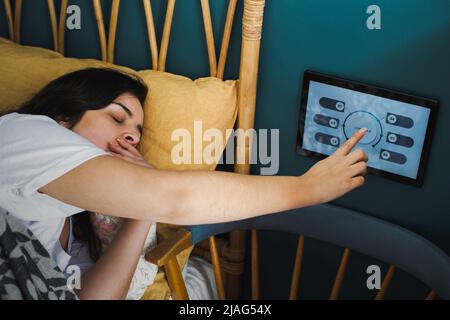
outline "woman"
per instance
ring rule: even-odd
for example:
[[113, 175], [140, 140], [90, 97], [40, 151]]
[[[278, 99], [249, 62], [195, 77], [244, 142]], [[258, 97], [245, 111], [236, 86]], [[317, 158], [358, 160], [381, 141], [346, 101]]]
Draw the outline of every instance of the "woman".
[[[366, 132], [361, 129], [331, 156], [315, 165], [305, 174], [299, 177], [276, 177], [242, 175], [224, 172], [170, 171], [152, 169], [145, 161], [136, 148], [141, 136], [143, 121], [143, 105], [147, 92], [146, 86], [136, 77], [108, 69], [85, 69], [68, 74], [51, 82], [17, 112], [0, 117], [0, 184], [1, 190], [0, 207], [23, 221], [45, 246], [62, 270], [66, 268], [71, 258], [66, 252], [71, 234], [69, 217], [84, 211], [99, 212], [106, 215], [128, 218], [108, 248], [82, 276], [81, 289], [77, 292], [80, 298], [91, 299], [99, 298], [116, 299], [125, 297], [152, 221], [183, 225], [226, 222], [328, 202], [364, 184], [367, 156], [360, 150], [350, 152]], [[90, 256], [98, 258], [98, 246], [87, 218], [77, 218], [73, 227], [76, 238], [88, 241]]]

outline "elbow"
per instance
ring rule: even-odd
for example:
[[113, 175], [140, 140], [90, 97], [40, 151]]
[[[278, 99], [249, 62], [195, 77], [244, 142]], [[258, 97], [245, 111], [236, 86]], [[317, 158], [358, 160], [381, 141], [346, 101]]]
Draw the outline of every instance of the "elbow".
[[188, 210], [186, 206], [186, 201], [184, 200], [184, 196], [177, 196], [170, 200], [168, 205], [166, 209], [165, 220], [167, 221], [161, 221], [163, 222], [171, 224], [182, 225], [186, 224], [186, 223], [188, 219], [188, 213], [187, 215]]
[[163, 211], [164, 211], [164, 217], [161, 217], [160, 222], [179, 225], [184, 225], [195, 224], [195, 221], [191, 221], [192, 217], [190, 213], [195, 209], [192, 206], [193, 196], [190, 188], [183, 188], [177, 187], [170, 190], [166, 199]]
[[[142, 188], [137, 188], [144, 191], [139, 199], [145, 203], [141, 208], [146, 208], [146, 210], [140, 214], [140, 219], [148, 219], [158, 222], [180, 225], [197, 224], [194, 217], [198, 215], [202, 195], [198, 194], [198, 190], [192, 184], [192, 179], [182, 171], [153, 170], [148, 172], [152, 174], [153, 185], [148, 184], [149, 179], [143, 179], [140, 181]], [[149, 219], [149, 210], [153, 213]], [[152, 195], [150, 199], [148, 195]]]

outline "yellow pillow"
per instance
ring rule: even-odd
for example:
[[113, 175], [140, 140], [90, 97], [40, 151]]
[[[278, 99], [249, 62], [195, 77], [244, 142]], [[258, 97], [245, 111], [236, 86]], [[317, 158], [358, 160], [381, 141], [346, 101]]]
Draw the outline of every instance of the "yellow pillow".
[[[126, 72], [137, 74], [142, 77], [150, 89], [144, 108], [144, 130], [140, 145], [140, 150], [145, 158], [157, 168], [181, 170], [191, 169], [214, 170], [216, 163], [184, 164], [175, 165], [172, 161], [171, 156], [172, 148], [179, 142], [171, 140], [172, 132], [177, 129], [186, 129], [194, 138], [194, 121], [200, 121], [203, 131], [213, 128], [219, 130], [224, 138], [227, 129], [233, 128], [237, 113], [237, 90], [235, 81], [222, 81], [216, 78], [203, 78], [193, 81], [189, 78], [168, 73], [149, 70], [137, 72], [132, 69], [91, 59], [82, 59], [66, 58], [53, 51], [40, 48], [18, 45], [0, 36], [0, 114], [13, 110], [23, 104], [48, 83], [61, 75], [77, 70], [90, 67], [105, 67], [116, 68]], [[168, 298], [169, 293], [168, 285], [160, 273], [157, 280], [147, 291], [145, 297], [160, 299]], [[158, 239], [167, 237], [174, 231], [173, 227], [163, 224], [158, 224]], [[177, 257], [181, 267], [185, 264], [192, 248], [188, 248]], [[202, 148], [194, 149], [192, 140], [191, 159], [195, 158], [194, 152], [202, 152], [203, 148], [211, 142], [202, 142]]]
[[[236, 118], [237, 110], [236, 81], [222, 81], [217, 78], [203, 78], [193, 81], [187, 77], [156, 71], [146, 70], [138, 72], [139, 76], [144, 80], [149, 87], [149, 94], [145, 103], [143, 140], [140, 145], [140, 150], [146, 159], [156, 167], [164, 169], [205, 169], [214, 170], [216, 163], [207, 164], [208, 160], [214, 160], [207, 155], [215, 155], [218, 159], [224, 148], [220, 149], [220, 154], [214, 154], [208, 145], [212, 147], [213, 137], [210, 141], [202, 135], [207, 130], [213, 128], [220, 130], [222, 144], [226, 145], [226, 129], [232, 129]], [[172, 142], [172, 134], [178, 129], [188, 130], [189, 137], [191, 153], [185, 160], [190, 161], [190, 165], [172, 161], [171, 156], [173, 148], [185, 140], [175, 136]], [[194, 145], [194, 140], [200, 141]], [[197, 165], [193, 162], [198, 159]]]
[[54, 79], [69, 72], [89, 67], [109, 67], [140, 75], [149, 87], [149, 93], [144, 108], [144, 130], [140, 149], [145, 158], [157, 168], [185, 170], [184, 169], [205, 169], [213, 170], [217, 164], [208, 164], [203, 161], [199, 164], [173, 164], [171, 157], [172, 149], [181, 140], [171, 141], [172, 133], [177, 129], [186, 129], [192, 137], [190, 158], [193, 162], [196, 157], [195, 152], [201, 153], [212, 141], [202, 141], [202, 147], [194, 148], [194, 121], [201, 121], [202, 132], [198, 132], [201, 140], [203, 131], [213, 128], [218, 129], [224, 138], [227, 130], [233, 128], [237, 113], [237, 94], [235, 81], [224, 81], [210, 77], [198, 79], [193, 81], [189, 78], [168, 73], [149, 70], [136, 72], [132, 69], [92, 59], [85, 59], [65, 58], [60, 54], [50, 50], [40, 48], [18, 45], [0, 36], [0, 114], [17, 108], [29, 99], [48, 83]]

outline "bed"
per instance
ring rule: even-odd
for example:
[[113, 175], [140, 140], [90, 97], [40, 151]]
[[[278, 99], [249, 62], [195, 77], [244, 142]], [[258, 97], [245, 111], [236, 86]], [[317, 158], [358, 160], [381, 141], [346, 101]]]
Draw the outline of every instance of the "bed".
[[[240, 299], [245, 260], [246, 230], [251, 230], [252, 299], [259, 299], [258, 230], [276, 230], [298, 234], [298, 243], [289, 298], [297, 299], [301, 275], [305, 237], [311, 237], [341, 246], [344, 249], [329, 298], [338, 299], [351, 252], [356, 251], [388, 263], [390, 267], [374, 299], [383, 299], [393, 278], [395, 270], [399, 268], [411, 274], [431, 288], [425, 299], [450, 298], [450, 259], [444, 252], [426, 239], [403, 228], [349, 209], [327, 204], [291, 212], [225, 224], [170, 228], [157, 246], [146, 254], [147, 260], [160, 266], [164, 271], [173, 299], [188, 299], [181, 272], [180, 254], [188, 255], [195, 244], [194, 252], [213, 263], [219, 299]], [[232, 118], [236, 128], [246, 130], [254, 127], [260, 46], [261, 44], [265, 0], [243, 0], [242, 35], [239, 76], [235, 92], [237, 116]], [[229, 0], [219, 57], [216, 56], [212, 19], [208, 0], [200, 0], [201, 6], [210, 74], [211, 78], [223, 80], [235, 14], [238, 0]], [[147, 37], [149, 42], [152, 71], [165, 72], [165, 69], [176, 0], [167, 0], [167, 5], [161, 41], [158, 45], [150, 0], [136, 1], [145, 16]], [[112, 0], [109, 27], [106, 31], [100, 0], [92, 0], [92, 11], [96, 18], [101, 54], [101, 62], [114, 63], [120, 0]], [[68, 0], [62, 0], [58, 21], [54, 0], [47, 0], [53, 40], [53, 50], [63, 56], [65, 49], [65, 23], [67, 16], [66, 10], [70, 4]], [[3, 0], [10, 41], [21, 43], [21, 18], [22, 0]], [[245, 163], [234, 165], [234, 173], [250, 174], [250, 140], [240, 139], [235, 152], [245, 155]], [[216, 238], [216, 234], [230, 233], [227, 237]]]

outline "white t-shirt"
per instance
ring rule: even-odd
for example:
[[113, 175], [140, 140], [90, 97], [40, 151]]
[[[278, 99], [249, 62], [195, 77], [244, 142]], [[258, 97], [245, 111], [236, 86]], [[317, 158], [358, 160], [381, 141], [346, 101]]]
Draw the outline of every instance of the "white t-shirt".
[[[15, 217], [21, 220], [25, 226], [29, 228], [50, 254], [62, 271], [65, 271], [69, 263], [77, 265], [85, 272], [92, 264], [87, 247], [74, 239], [72, 232], [72, 222], [70, 226], [68, 249], [69, 254], [64, 251], [59, 240], [66, 218], [86, 210], [69, 205], [44, 194], [37, 192], [40, 188], [88, 160], [98, 156], [109, 154], [86, 139], [70, 130], [63, 127], [51, 118], [44, 116], [11, 113], [0, 118], [0, 212], [8, 212]], [[183, 271], [183, 275], [186, 282], [187, 290], [191, 299], [217, 299], [215, 288], [214, 276], [211, 265], [202, 259], [191, 257]], [[139, 264], [134, 278], [138, 283], [133, 298], [139, 298], [143, 291], [142, 284], [147, 285], [153, 281], [157, 268], [149, 274], [139, 269]], [[153, 244], [156, 240], [156, 228], [154, 224], [150, 231], [148, 240]]]
[[71, 257], [61, 247], [59, 239], [66, 218], [85, 210], [57, 200], [37, 191], [42, 187], [88, 160], [98, 156], [109, 154], [78, 134], [61, 126], [54, 120], [46, 116], [11, 113], [0, 118], [0, 211], [5, 211], [19, 219], [29, 228], [48, 251], [59, 267], [64, 271], [68, 264]]

